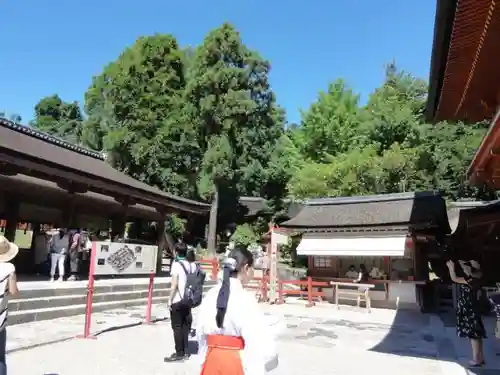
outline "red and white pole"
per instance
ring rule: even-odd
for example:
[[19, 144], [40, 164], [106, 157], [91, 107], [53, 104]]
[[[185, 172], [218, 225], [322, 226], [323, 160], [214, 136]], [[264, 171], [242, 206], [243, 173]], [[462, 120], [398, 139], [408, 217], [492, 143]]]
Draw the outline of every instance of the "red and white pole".
[[87, 297], [85, 319], [85, 324], [84, 331], [83, 335], [79, 335], [78, 338], [91, 339], [95, 339], [96, 337], [90, 334], [91, 325], [92, 309], [94, 289], [95, 260], [97, 250], [96, 246], [96, 242], [92, 242], [92, 245], [90, 257], [89, 276], [87, 290]]
[[152, 324], [151, 318], [152, 314], [152, 302], [153, 298], [154, 282], [155, 275], [154, 273], [150, 273], [149, 279], [148, 294], [147, 306], [145, 319], [144, 324]]

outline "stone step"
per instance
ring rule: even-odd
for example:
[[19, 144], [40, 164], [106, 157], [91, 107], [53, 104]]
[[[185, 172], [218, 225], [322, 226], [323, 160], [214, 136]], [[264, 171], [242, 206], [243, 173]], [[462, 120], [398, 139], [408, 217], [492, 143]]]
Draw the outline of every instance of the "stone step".
[[[53, 284], [46, 286], [34, 285], [39, 288], [24, 289], [18, 298], [9, 301], [9, 321], [10, 325], [82, 314], [86, 311], [87, 287], [83, 283], [79, 284], [69, 283]], [[96, 282], [93, 298], [93, 310], [97, 311], [143, 305], [146, 310], [148, 292], [148, 283], [140, 282], [136, 283], [128, 282], [119, 282], [107, 280]], [[167, 300], [170, 289], [170, 282], [160, 280], [153, 288], [153, 303], [163, 303]], [[207, 282], [204, 287], [204, 292], [213, 286], [214, 282]]]
[[[8, 324], [13, 325], [37, 321], [48, 320], [57, 318], [66, 317], [83, 314], [86, 312], [86, 304], [77, 304], [79, 305], [63, 306], [19, 311], [9, 312], [8, 319]], [[123, 308], [142, 305], [144, 306], [144, 310], [146, 310], [147, 298], [139, 298], [137, 299], [115, 301], [110, 301], [93, 303], [92, 308], [92, 312], [100, 312], [112, 309]], [[153, 304], [166, 303], [168, 298], [167, 296], [153, 297]], [[166, 304], [164, 309], [167, 309]]]
[[[86, 303], [87, 294], [70, 294], [61, 296], [43, 297], [17, 299], [9, 302], [9, 312], [17, 311], [30, 310], [55, 307], [76, 305]], [[93, 302], [99, 302], [128, 300], [148, 297], [148, 290], [139, 290], [137, 291], [111, 292], [103, 293], [98, 293], [93, 296]], [[153, 297], [168, 296], [169, 291], [166, 287], [161, 289], [153, 289]]]
[[[12, 300], [34, 298], [51, 297], [78, 294], [87, 294], [87, 281], [78, 281], [74, 282], [66, 281], [64, 282], [31, 282], [19, 283], [20, 294], [17, 298]], [[120, 280], [99, 280], [94, 283], [94, 294], [105, 293], [135, 291], [140, 291], [148, 289], [149, 280], [145, 279], [124, 279]], [[170, 288], [170, 278], [159, 278], [155, 279], [154, 288], [159, 289]]]

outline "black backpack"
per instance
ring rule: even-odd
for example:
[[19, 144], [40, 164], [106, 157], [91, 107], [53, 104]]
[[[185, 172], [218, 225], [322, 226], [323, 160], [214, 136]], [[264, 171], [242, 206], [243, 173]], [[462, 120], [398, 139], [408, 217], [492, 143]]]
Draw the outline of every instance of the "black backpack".
[[199, 306], [202, 302], [203, 288], [206, 276], [206, 273], [196, 264], [195, 272], [189, 273], [188, 271], [182, 262], [179, 262], [184, 271], [186, 275], [186, 281], [184, 293], [182, 298], [181, 303], [192, 308]]

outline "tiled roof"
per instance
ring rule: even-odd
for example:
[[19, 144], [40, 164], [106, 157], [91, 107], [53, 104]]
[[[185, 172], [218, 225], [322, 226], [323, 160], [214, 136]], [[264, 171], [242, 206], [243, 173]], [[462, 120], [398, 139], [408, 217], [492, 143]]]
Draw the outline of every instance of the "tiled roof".
[[439, 226], [447, 223], [445, 203], [443, 199], [438, 193], [430, 192], [406, 193], [369, 196], [313, 199], [306, 202], [303, 208], [295, 217], [281, 224], [281, 227], [296, 229], [363, 227], [361, 226], [399, 226], [403, 225], [414, 226]]
[[0, 117], [0, 126], [6, 127], [16, 131], [47, 142], [54, 145], [64, 148], [83, 155], [90, 156], [97, 159], [101, 160], [105, 160], [105, 156], [101, 153], [68, 142], [28, 126], [23, 125]]

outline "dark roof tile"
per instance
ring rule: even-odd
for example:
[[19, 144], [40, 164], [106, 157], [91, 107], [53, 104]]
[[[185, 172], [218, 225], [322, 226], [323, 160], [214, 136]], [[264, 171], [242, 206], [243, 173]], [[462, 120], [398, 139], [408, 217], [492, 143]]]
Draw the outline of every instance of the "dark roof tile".
[[306, 202], [304, 208], [293, 218], [281, 224], [282, 227], [299, 229], [316, 228], [327, 228], [398, 225], [430, 225], [447, 225], [445, 203], [443, 199], [438, 193], [430, 192], [408, 193], [369, 196], [313, 199]]

